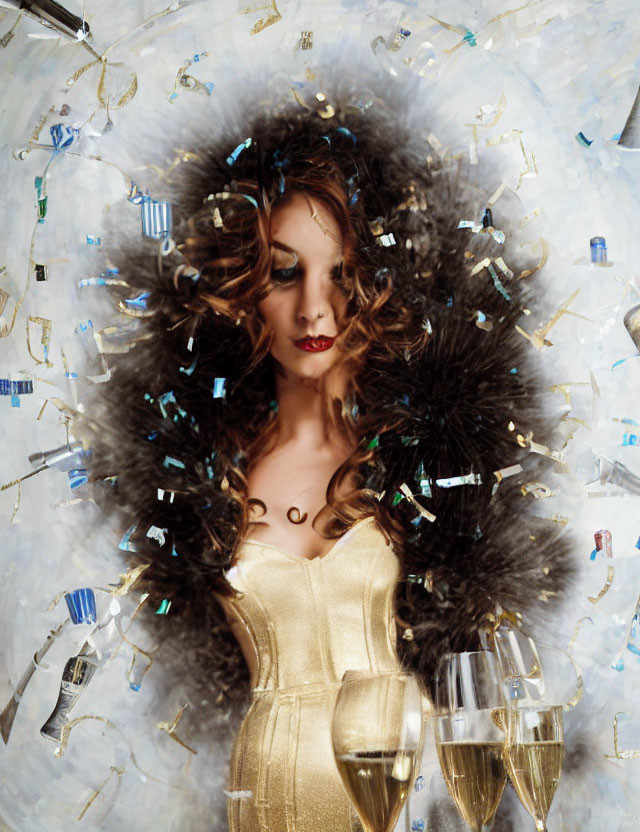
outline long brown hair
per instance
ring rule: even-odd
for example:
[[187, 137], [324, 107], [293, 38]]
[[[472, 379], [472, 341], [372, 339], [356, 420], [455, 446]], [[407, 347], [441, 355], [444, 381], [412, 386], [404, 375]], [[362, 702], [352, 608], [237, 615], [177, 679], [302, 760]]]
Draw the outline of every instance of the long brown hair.
[[[270, 333], [258, 313], [258, 304], [271, 290], [270, 276], [271, 268], [270, 219], [273, 208], [297, 191], [319, 199], [332, 213], [342, 232], [343, 262], [339, 284], [347, 299], [347, 311], [341, 336], [341, 357], [330, 373], [348, 366], [348, 381], [344, 397], [324, 402], [334, 427], [348, 436], [354, 450], [332, 477], [326, 491], [332, 517], [320, 533], [334, 538], [363, 516], [374, 514], [392, 539], [400, 545], [402, 536], [393, 516], [379, 505], [376, 492], [366, 486], [374, 449], [370, 443], [387, 430], [397, 429], [403, 415], [364, 411], [360, 377], [369, 351], [385, 354], [392, 360], [420, 349], [428, 338], [414, 312], [397, 300], [388, 268], [379, 268], [365, 252], [375, 250], [382, 228], [366, 216], [363, 200], [359, 199], [328, 143], [320, 142], [320, 146], [289, 160], [285, 171], [277, 167], [270, 187], [256, 178], [237, 178], [228, 191], [212, 195], [203, 211], [191, 220], [191, 232], [181, 249], [184, 257], [199, 272], [202, 286], [190, 309], [197, 316], [212, 314], [224, 316], [246, 330], [252, 343], [251, 361], [234, 383], [235, 394], [243, 395], [242, 385], [252, 383], [256, 369], [270, 365]], [[250, 422], [230, 418], [217, 463], [224, 464], [229, 493], [239, 504], [238, 542], [245, 536], [249, 520], [248, 470], [273, 447], [278, 427], [277, 406], [273, 402], [266, 419], [260, 415]], [[350, 476], [357, 486], [340, 500], [337, 495]], [[291, 149], [279, 152], [292, 156]]]

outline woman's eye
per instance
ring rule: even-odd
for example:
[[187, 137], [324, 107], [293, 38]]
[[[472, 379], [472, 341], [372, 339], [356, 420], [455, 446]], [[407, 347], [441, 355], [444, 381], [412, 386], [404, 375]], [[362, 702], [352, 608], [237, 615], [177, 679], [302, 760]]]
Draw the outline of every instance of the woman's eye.
[[271, 281], [277, 284], [283, 284], [294, 280], [298, 275], [298, 267], [296, 265], [290, 267], [281, 269], [271, 269]]

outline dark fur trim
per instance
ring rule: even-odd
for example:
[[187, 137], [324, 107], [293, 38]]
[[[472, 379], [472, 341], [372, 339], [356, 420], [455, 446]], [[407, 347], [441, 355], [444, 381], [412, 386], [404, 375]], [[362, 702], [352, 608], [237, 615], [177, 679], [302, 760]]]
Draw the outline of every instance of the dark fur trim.
[[[399, 638], [402, 658], [429, 680], [438, 657], [446, 650], [474, 647], [479, 619], [497, 603], [525, 614], [537, 607], [541, 593], [562, 593], [574, 573], [567, 542], [553, 524], [530, 515], [520, 484], [539, 479], [547, 462], [516, 443], [515, 434], [530, 431], [543, 443], [553, 425], [545, 411], [533, 348], [513, 329], [524, 305], [531, 305], [529, 281], [501, 278], [511, 299], [505, 299], [486, 270], [471, 278], [466, 250], [473, 249], [477, 258], [504, 253], [496, 243], [456, 227], [459, 219], [482, 216], [484, 208], [472, 185], [450, 168], [424, 165], [424, 149], [383, 120], [351, 112], [337, 116], [358, 140], [309, 114], [297, 112], [246, 126], [246, 133], [202, 151], [177, 186], [175, 241], [185, 240], [188, 216], [200, 210], [207, 194], [220, 192], [235, 179], [260, 175], [266, 190], [278, 182], [279, 170], [268, 162], [275, 150], [322, 145], [322, 135], [330, 133], [327, 154], [339, 161], [346, 175], [357, 167], [358, 198], [368, 219], [382, 218], [385, 233], [394, 233], [398, 245], [387, 249], [368, 241], [364, 260], [372, 276], [387, 267], [397, 297], [414, 312], [415, 336], [423, 324], [432, 328], [432, 337], [421, 354], [397, 355], [382, 347], [372, 349], [360, 378], [362, 415], [378, 414], [381, 426], [387, 416], [398, 426], [381, 435], [367, 485], [385, 494], [378, 508], [382, 523], [392, 517], [405, 528], [404, 573], [397, 590], [398, 617], [412, 630], [413, 639]], [[125, 526], [136, 524], [132, 539], [142, 560], [153, 562], [144, 579], [155, 599], [172, 599], [171, 613], [161, 624], [167, 650], [173, 642], [194, 679], [216, 688], [223, 703], [240, 702], [247, 692], [247, 671], [213, 593], [230, 591], [223, 577], [237, 545], [238, 505], [224, 489], [219, 440], [229, 419], [267, 421], [274, 392], [268, 367], [243, 375], [251, 350], [246, 330], [218, 315], [195, 317], [187, 310], [203, 287], [184, 276], [175, 288], [172, 277], [179, 255], [165, 259], [157, 270], [156, 244], [146, 243], [131, 253], [112, 254], [132, 290], [149, 291], [148, 316], [139, 321], [137, 346], [112, 361], [113, 381], [101, 387], [91, 414], [96, 478], [117, 477], [116, 486], [105, 485], [105, 505], [119, 505]], [[433, 489], [432, 498], [418, 498], [438, 519], [415, 524], [417, 509], [395, 495], [404, 482], [419, 494], [417, 475], [421, 461], [426, 476], [434, 479], [471, 473], [480, 474], [483, 484]], [[224, 159], [247, 135], [255, 141], [231, 169]], [[525, 472], [498, 485], [493, 471], [521, 462]], [[212, 398], [211, 389], [215, 377], [227, 378], [227, 400]], [[151, 524], [168, 531], [161, 547], [145, 536]], [[173, 504], [157, 500], [157, 488], [174, 493]], [[491, 332], [477, 327], [478, 309], [492, 325]], [[189, 336], [197, 339], [192, 353], [186, 349]], [[513, 269], [514, 254], [504, 254]]]

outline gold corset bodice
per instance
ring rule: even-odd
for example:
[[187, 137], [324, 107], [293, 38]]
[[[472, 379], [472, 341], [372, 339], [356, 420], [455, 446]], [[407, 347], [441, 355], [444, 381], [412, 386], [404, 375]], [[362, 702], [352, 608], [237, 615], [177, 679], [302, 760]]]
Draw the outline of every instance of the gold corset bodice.
[[399, 570], [398, 560], [372, 517], [366, 517], [342, 536], [324, 556], [309, 560], [288, 554], [269, 544], [248, 540], [242, 542], [238, 565], [227, 574], [227, 579], [243, 596], [228, 601], [234, 619], [243, 625], [251, 639], [257, 666], [252, 683], [255, 692], [308, 685], [338, 683], [347, 669], [389, 670], [398, 666], [395, 654], [395, 622], [393, 616], [393, 593]]
[[332, 546], [326, 555], [311, 560], [293, 556], [263, 542], [246, 540], [241, 545], [237, 564], [226, 576], [240, 595], [223, 601], [235, 631], [242, 630], [253, 651], [252, 672], [253, 701], [237, 736], [231, 767], [229, 818], [231, 832], [349, 832], [359, 827], [342, 786], [333, 757], [330, 734], [332, 711], [342, 675], [349, 669], [379, 671], [396, 670], [399, 665], [395, 651], [396, 628], [393, 613], [393, 595], [399, 572], [399, 560], [372, 516], [358, 522]]

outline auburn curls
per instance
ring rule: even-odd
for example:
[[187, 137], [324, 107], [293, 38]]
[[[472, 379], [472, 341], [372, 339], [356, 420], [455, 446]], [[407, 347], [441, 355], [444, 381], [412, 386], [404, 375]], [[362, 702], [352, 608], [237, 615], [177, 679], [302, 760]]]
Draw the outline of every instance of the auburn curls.
[[[199, 271], [198, 291], [189, 308], [199, 316], [222, 315], [247, 331], [251, 345], [251, 357], [229, 383], [226, 430], [218, 437], [218, 461], [230, 496], [238, 502], [237, 540], [242, 541], [250, 521], [247, 471], [274, 446], [278, 423], [269, 333], [258, 313], [258, 303], [269, 293], [271, 266], [270, 219], [273, 209], [297, 191], [321, 201], [331, 212], [342, 231], [343, 263], [339, 284], [348, 302], [340, 343], [341, 357], [330, 373], [347, 364], [347, 389], [342, 398], [328, 398], [325, 404], [333, 424], [347, 433], [355, 450], [334, 474], [327, 488], [328, 512], [315, 517], [314, 528], [325, 537], [337, 537], [358, 519], [373, 514], [401, 553], [402, 535], [400, 526], [378, 498], [375, 485], [382, 472], [376, 469], [375, 446], [383, 433], [400, 428], [407, 413], [401, 401], [395, 409], [376, 407], [376, 373], [370, 373], [370, 358], [377, 366], [405, 359], [423, 347], [427, 337], [420, 312], [401, 303], [393, 289], [394, 261], [402, 260], [404, 243], [395, 218], [388, 216], [388, 199], [381, 167], [374, 171], [358, 153], [357, 138], [344, 127], [328, 135], [284, 135], [277, 147], [262, 148], [257, 140], [242, 149], [230, 173], [235, 174], [224, 191], [210, 195], [203, 209], [189, 220], [189, 232], [181, 249], [186, 261]], [[345, 480], [356, 485], [339, 500]]]

